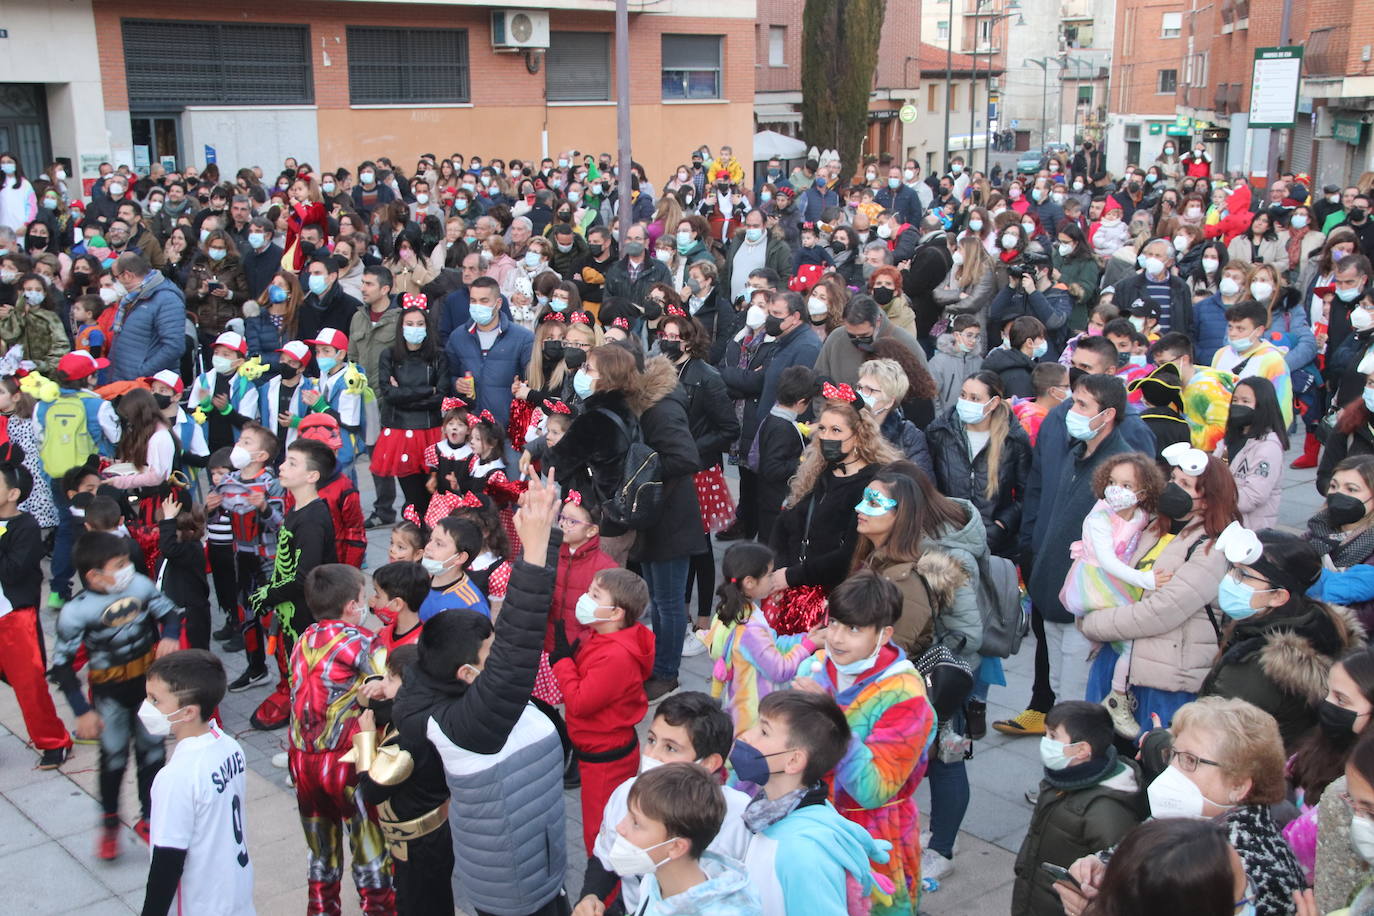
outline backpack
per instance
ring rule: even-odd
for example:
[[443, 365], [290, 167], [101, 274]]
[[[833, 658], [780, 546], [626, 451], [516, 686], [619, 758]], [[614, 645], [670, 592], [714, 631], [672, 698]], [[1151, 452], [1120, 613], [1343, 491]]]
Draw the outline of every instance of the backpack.
[[78, 394], [74, 395], [62, 395], [49, 404], [42, 421], [43, 440], [39, 450], [44, 472], [51, 478], [56, 479], [73, 467], [84, 464], [97, 450], [97, 446], [89, 431], [87, 410], [84, 402], [95, 395]]
[[1007, 658], [1017, 654], [1023, 638], [1029, 630], [1029, 615], [1023, 607], [1017, 570], [1014, 564], [1004, 557], [989, 554], [977, 560], [979, 574], [978, 593], [979, 603], [982, 610], [983, 636], [979, 652], [984, 657]]
[[630, 443], [623, 460], [620, 482], [610, 494], [600, 494], [603, 514], [611, 521], [632, 530], [645, 530], [659, 522], [662, 510], [663, 484], [659, 454], [644, 442], [641, 431], [637, 423], [632, 428], [615, 412], [606, 408], [598, 408], [598, 412], [608, 416], [626, 437]]

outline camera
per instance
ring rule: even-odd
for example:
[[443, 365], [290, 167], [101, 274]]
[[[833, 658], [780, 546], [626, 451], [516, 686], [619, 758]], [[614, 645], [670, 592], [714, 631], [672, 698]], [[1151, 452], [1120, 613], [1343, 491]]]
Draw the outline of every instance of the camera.
[[1018, 282], [1027, 275], [1036, 280], [1036, 271], [1050, 267], [1050, 261], [1043, 254], [1027, 251], [1011, 262], [1008, 266], [1008, 274], [1011, 279]]

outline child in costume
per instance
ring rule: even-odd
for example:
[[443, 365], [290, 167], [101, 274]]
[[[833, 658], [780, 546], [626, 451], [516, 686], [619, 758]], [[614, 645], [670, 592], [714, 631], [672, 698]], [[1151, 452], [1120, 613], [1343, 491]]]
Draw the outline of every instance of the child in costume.
[[210, 452], [234, 444], [243, 425], [258, 418], [259, 391], [249, 373], [240, 372], [247, 355], [247, 345], [241, 334], [226, 330], [215, 339], [212, 354], [212, 368], [198, 376], [192, 385], [188, 403], [197, 419], [204, 425], [205, 437]]
[[[364, 914], [388, 914], [394, 911], [389, 858], [378, 822], [358, 805], [354, 795], [358, 779], [354, 763], [343, 758], [359, 728], [359, 698], [380, 695], [376, 686], [362, 693], [363, 682], [375, 673], [371, 651], [372, 635], [359, 626], [368, 611], [365, 576], [356, 568], [326, 562], [302, 576], [312, 622], [302, 630], [290, 654], [291, 706], [288, 759], [309, 854], [307, 914], [338, 914], [343, 860], [343, 833], [346, 824], [351, 848], [353, 876]], [[295, 453], [288, 449], [288, 463]], [[299, 482], [293, 471], [290, 481]]]
[[894, 884], [890, 897], [876, 893], [871, 899], [873, 916], [916, 912], [920, 893], [920, 827], [915, 792], [927, 768], [927, 752], [935, 733], [935, 714], [926, 697], [924, 680], [903, 650], [891, 643], [894, 622], [902, 610], [902, 596], [896, 585], [871, 570], [854, 573], [830, 593], [826, 648], [802, 664], [797, 679], [812, 679], [842, 707], [853, 736], [844, 755], [829, 777], [837, 809], [847, 818], [865, 828], [873, 837], [891, 843], [891, 857], [878, 870]]
[[261, 422], [279, 441], [279, 450], [271, 463], [277, 465], [284, 456], [284, 450], [299, 434], [298, 427], [308, 411], [301, 398], [305, 392], [318, 392], [316, 380], [305, 375], [303, 371], [311, 361], [311, 349], [302, 341], [294, 340], [286, 343], [277, 352], [282, 356], [275, 366], [276, 371], [265, 379], [259, 387]]
[[759, 701], [774, 690], [784, 689], [796, 674], [801, 664], [823, 644], [823, 628], [815, 628], [808, 634], [779, 636], [757, 604], [773, 590], [770, 577], [774, 566], [774, 553], [765, 545], [753, 541], [731, 545], [722, 561], [722, 582], [717, 591], [718, 601], [710, 630], [704, 635], [713, 664], [710, 688], [711, 696], [722, 699], [733, 721], [736, 735], [750, 729], [756, 723]]
[[[1138, 602], [1145, 590], [1159, 588], [1171, 578], [1171, 573], [1151, 571], [1153, 557], [1170, 539], [1167, 533], [1168, 520], [1157, 514], [1157, 501], [1165, 486], [1165, 479], [1153, 460], [1136, 452], [1109, 457], [1093, 474], [1092, 487], [1098, 500], [1083, 521], [1081, 540], [1073, 543], [1069, 550], [1074, 560], [1060, 596], [1066, 610], [1078, 617], [1099, 609], [1120, 607]], [[1124, 644], [1114, 670], [1111, 691], [1103, 702], [1112, 716], [1114, 726], [1124, 738], [1133, 738], [1140, 733], [1127, 691], [1131, 656], [1130, 644]], [[1159, 537], [1155, 549], [1142, 560], [1143, 568], [1130, 562], [1143, 536]]]
[[345, 332], [329, 327], [321, 329], [318, 337], [304, 342], [315, 347], [315, 361], [319, 370], [318, 391], [302, 392], [301, 400], [311, 412], [328, 413], [336, 419], [341, 427], [340, 446], [337, 456], [340, 470], [356, 484], [356, 477], [353, 467], [356, 457], [364, 451], [365, 419], [363, 401], [370, 393], [365, 376], [348, 358], [349, 341]]

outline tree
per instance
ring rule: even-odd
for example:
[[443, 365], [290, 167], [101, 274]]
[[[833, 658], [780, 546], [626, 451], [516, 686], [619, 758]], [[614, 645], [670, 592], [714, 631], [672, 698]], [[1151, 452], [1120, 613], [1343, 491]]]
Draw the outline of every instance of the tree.
[[806, 142], [819, 148], [838, 150], [843, 167], [856, 169], [866, 127], [867, 115], [887, 0], [806, 0], [803, 15], [801, 74], [802, 88], [802, 132]]

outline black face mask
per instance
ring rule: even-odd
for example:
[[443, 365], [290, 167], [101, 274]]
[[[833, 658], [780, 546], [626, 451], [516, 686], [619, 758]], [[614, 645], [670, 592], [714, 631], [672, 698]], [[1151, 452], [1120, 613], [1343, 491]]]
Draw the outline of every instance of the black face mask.
[[1354, 725], [1357, 717], [1355, 711], [1338, 706], [1324, 699], [1318, 706], [1318, 718], [1320, 727], [1327, 738], [1338, 741], [1352, 738]]
[[317, 247], [315, 244], [307, 241], [301, 240], [299, 244], [303, 255], [307, 258], [316, 251]]
[[73, 272], [73, 281], [76, 285], [84, 287], [89, 285], [91, 276], [89, 272], [81, 271]]
[[847, 334], [851, 342], [858, 350], [865, 352], [872, 352], [874, 344], [874, 335], [861, 335]]
[[173, 398], [171, 395], [159, 394], [154, 394], [154, 398], [157, 405], [160, 410], [166, 410], [173, 402]]
[[675, 361], [682, 355], [682, 342], [679, 340], [666, 340], [660, 339], [659, 344], [659, 349], [660, 353], [669, 359]]
[[1255, 413], [1254, 409], [1248, 406], [1232, 404], [1228, 418], [1228, 426], [1237, 429], [1242, 429], [1248, 426], [1253, 422]]
[[1357, 223], [1362, 223], [1366, 217], [1366, 212], [1364, 208], [1355, 207], [1351, 209], [1349, 215], [1351, 221]]
[[297, 367], [284, 364], [279, 365], [278, 373], [281, 378], [285, 380], [289, 380], [294, 378], [298, 375], [299, 371]]
[[45, 236], [35, 236], [31, 234], [26, 236], [25, 242], [26, 248], [30, 251], [42, 251], [46, 249], [50, 241], [49, 237]]
[[586, 361], [586, 352], [578, 348], [571, 348], [565, 347], [562, 356], [565, 366], [570, 370], [575, 370], [581, 367]]
[[766, 335], [774, 337], [780, 336], [783, 332], [782, 325], [784, 319], [770, 315], [765, 319], [764, 330]]
[[820, 439], [820, 452], [827, 465], [833, 467], [843, 463], [846, 457], [842, 440]]
[[1123, 352], [1119, 351], [1117, 354], [1117, 362], [1118, 368], [1124, 367], [1129, 363], [1131, 354], [1127, 352]]
[[1069, 369], [1069, 384], [1070, 390], [1074, 386], [1079, 379], [1088, 374], [1085, 370], [1075, 366], [1071, 366]]
[[1194, 501], [1192, 497], [1176, 483], [1170, 482], [1158, 497], [1157, 506], [1160, 513], [1173, 521], [1181, 521], [1193, 511]]
[[562, 340], [556, 339], [549, 339], [542, 342], [542, 353], [544, 358], [548, 360], [554, 361], [562, 357], [564, 350], [564, 345]]
[[1332, 525], [1341, 526], [1352, 524], [1364, 518], [1368, 511], [1364, 502], [1349, 494], [1341, 493], [1329, 493], [1326, 500], [1328, 520]]
[[644, 316], [647, 320], [652, 321], [657, 319], [662, 316], [663, 310], [662, 305], [654, 299], [649, 299], [644, 303], [643, 310]]
[[895, 291], [885, 287], [875, 287], [872, 293], [873, 299], [879, 304], [885, 306], [889, 304], [895, 297]]
[[589, 251], [592, 256], [599, 257], [605, 250], [604, 246], [600, 244], [589, 245]]
[[372, 711], [378, 731], [382, 731], [392, 724], [394, 700], [390, 699], [374, 699], [369, 701], [369, 707]]

